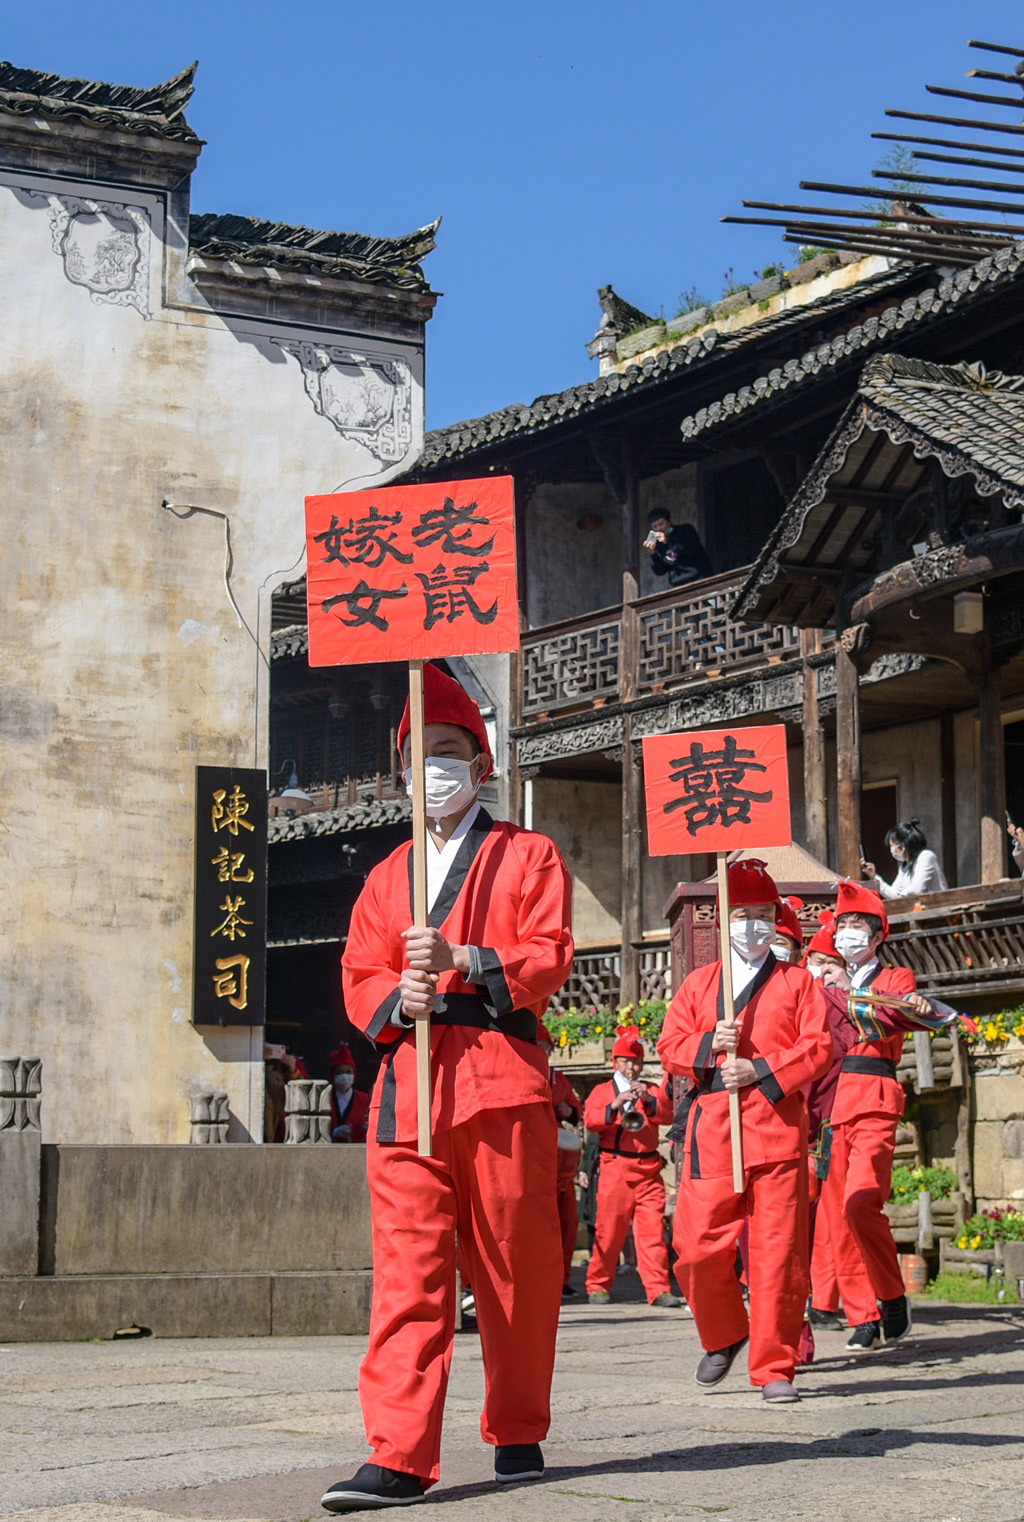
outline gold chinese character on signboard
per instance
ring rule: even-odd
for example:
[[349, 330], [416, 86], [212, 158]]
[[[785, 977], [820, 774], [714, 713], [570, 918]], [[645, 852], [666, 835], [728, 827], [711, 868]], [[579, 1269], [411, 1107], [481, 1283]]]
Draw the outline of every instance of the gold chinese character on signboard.
[[213, 794], [212, 821], [215, 834], [224, 827], [236, 838], [240, 827], [250, 831], [254, 831], [254, 825], [244, 818], [249, 809], [249, 804], [240, 787], [236, 784], [229, 796], [226, 789], [215, 790]]
[[231, 958], [217, 959], [214, 966], [219, 970], [213, 977], [216, 998], [226, 998], [235, 1009], [244, 1010], [247, 1006], [247, 980], [250, 958], [242, 953]]
[[243, 871], [245, 859], [244, 853], [232, 853], [224, 845], [215, 857], [211, 859], [211, 864], [218, 868], [218, 882], [248, 883], [254, 881], [254, 871], [250, 869]]
[[220, 934], [224, 935], [233, 942], [236, 934], [241, 938], [245, 938], [246, 931], [242, 926], [251, 926], [253, 922], [242, 919], [240, 912], [246, 902], [242, 896], [231, 897], [227, 895], [225, 901], [219, 908], [226, 916], [222, 923], [211, 932], [211, 937]]

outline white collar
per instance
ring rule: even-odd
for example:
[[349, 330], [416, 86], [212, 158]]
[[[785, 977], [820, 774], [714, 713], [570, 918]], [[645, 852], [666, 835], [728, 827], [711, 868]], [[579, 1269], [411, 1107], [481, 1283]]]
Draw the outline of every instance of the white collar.
[[625, 1077], [618, 1069], [613, 1071], [613, 1079], [616, 1089], [619, 1093], [629, 1090], [632, 1086], [632, 1082]]
[[865, 980], [869, 978], [879, 965], [878, 957], [872, 957], [869, 961], [850, 971], [851, 985], [853, 989], [862, 988], [865, 984]]
[[427, 853], [428, 899], [428, 910], [432, 909], [443, 887], [463, 841], [475, 822], [480, 812], [481, 804], [477, 800], [455, 828], [451, 837], [439, 847], [435, 844], [431, 845]]

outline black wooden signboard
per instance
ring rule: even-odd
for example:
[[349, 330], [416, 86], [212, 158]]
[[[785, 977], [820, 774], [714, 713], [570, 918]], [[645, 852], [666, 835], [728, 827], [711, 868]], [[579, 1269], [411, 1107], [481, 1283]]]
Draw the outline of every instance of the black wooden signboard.
[[265, 995], [268, 803], [266, 774], [258, 769], [200, 766], [196, 770], [193, 999], [192, 1024], [204, 1026], [258, 1026], [264, 1024]]

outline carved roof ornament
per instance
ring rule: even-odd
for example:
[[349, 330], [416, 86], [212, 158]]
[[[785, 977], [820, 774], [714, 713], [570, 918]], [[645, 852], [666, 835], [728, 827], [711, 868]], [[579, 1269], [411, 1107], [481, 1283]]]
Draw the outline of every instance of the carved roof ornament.
[[107, 84], [22, 68], [5, 61], [0, 63], [0, 111], [14, 114], [77, 119], [93, 126], [109, 127], [131, 133], [200, 141], [184, 119], [183, 112], [193, 93], [197, 61], [164, 83], [149, 88]]
[[392, 238], [314, 229], [231, 214], [205, 214], [190, 217], [190, 252], [205, 259], [222, 259], [238, 264], [284, 268], [426, 292], [430, 290], [420, 263], [435, 247], [440, 218], [411, 233]]

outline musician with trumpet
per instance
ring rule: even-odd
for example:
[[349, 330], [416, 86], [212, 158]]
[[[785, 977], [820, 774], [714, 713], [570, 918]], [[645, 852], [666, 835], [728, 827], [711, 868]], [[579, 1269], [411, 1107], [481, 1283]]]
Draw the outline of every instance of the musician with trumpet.
[[613, 1078], [596, 1086], [587, 1099], [584, 1118], [587, 1129], [599, 1135], [600, 1159], [595, 1238], [585, 1285], [590, 1303], [603, 1304], [609, 1302], [619, 1257], [632, 1223], [638, 1266], [649, 1304], [660, 1308], [680, 1307], [683, 1301], [672, 1293], [664, 1228], [666, 1197], [661, 1175], [665, 1163], [658, 1149], [660, 1124], [668, 1125], [674, 1116], [667, 1080], [658, 1088], [643, 1081], [644, 1050], [637, 1027], [620, 1026], [613, 1050]]

